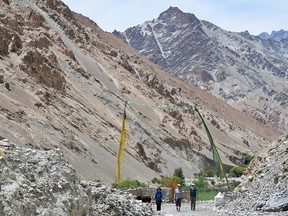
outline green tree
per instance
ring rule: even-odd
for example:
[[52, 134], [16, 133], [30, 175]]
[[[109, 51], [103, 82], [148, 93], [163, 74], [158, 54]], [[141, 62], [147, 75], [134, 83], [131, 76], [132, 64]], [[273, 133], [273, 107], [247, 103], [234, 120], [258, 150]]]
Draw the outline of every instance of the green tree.
[[180, 182], [178, 182], [184, 185], [185, 181], [185, 176], [184, 178], [183, 172], [181, 167], [180, 167], [176, 169], [175, 168], [173, 176], [175, 176], [179, 178], [180, 180]]

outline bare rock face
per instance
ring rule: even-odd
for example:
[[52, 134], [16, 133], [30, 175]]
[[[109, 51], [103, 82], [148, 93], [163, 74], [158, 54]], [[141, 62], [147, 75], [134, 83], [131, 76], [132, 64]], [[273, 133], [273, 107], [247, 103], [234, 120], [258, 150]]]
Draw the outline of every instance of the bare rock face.
[[[22, 70], [38, 80], [38, 82], [45, 85], [56, 89], [59, 90], [63, 89], [63, 88], [65, 84], [65, 79], [63, 73], [59, 67], [54, 53], [49, 53], [51, 54], [47, 57], [43, 56], [42, 54], [36, 51], [29, 51], [24, 57], [22, 62], [24, 63], [20, 65], [21, 70]], [[44, 44], [40, 43], [45, 46], [45, 42]]]
[[0, 75], [0, 84], [3, 84], [4, 82], [4, 75]]
[[237, 199], [226, 205], [225, 209], [220, 210], [228, 215], [251, 215], [259, 213], [261, 215], [287, 215], [288, 209], [288, 187], [287, 189], [288, 181], [288, 135], [281, 137], [276, 141], [270, 145], [261, 153], [256, 156], [251, 162], [245, 173], [243, 181], [235, 190], [237, 197]]
[[14, 52], [19, 52], [19, 49], [20, 51], [22, 47], [22, 43], [20, 38], [16, 32], [13, 32], [3, 27], [0, 27], [0, 36], [2, 39], [5, 38], [5, 40], [1, 40], [0, 43], [0, 55], [7, 55], [9, 51]]
[[80, 181], [75, 172], [63, 157], [63, 152], [59, 149], [46, 151], [24, 148], [13, 145], [8, 140], [1, 140], [0, 144], [2, 148], [0, 148], [0, 182], [1, 186], [0, 197], [0, 216], [10, 216], [19, 215], [23, 216], [40, 215], [46, 216], [49, 215], [57, 216], [102, 215], [144, 215], [142, 216], [154, 215], [151, 206], [144, 206], [130, 194], [111, 189], [98, 182], [92, 182]]

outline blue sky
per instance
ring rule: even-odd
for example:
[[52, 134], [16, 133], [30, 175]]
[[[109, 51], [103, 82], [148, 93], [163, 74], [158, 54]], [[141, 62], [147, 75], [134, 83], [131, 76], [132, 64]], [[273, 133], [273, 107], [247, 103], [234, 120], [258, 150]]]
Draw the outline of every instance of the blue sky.
[[257, 35], [264, 31], [269, 33], [273, 30], [279, 30], [281, 29], [288, 30], [288, 0], [118, 0], [120, 1], [112, 0], [63, 0], [64, 3], [68, 5], [71, 10], [82, 14], [93, 20], [105, 31], [111, 32], [115, 29], [119, 31], [123, 31], [128, 28], [158, 17], [160, 13], [168, 9], [170, 6], [177, 7], [184, 12], [193, 13], [199, 20], [206, 20], [226, 30], [239, 32], [247, 30], [253, 35]]

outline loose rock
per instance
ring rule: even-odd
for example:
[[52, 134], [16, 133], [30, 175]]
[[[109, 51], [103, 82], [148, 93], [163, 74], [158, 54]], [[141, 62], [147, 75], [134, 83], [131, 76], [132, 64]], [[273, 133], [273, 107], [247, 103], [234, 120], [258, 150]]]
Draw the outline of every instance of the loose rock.
[[[125, 215], [129, 216], [140, 215], [145, 216], [154, 215], [152, 206], [143, 204], [134, 199], [132, 195], [108, 187], [98, 182], [80, 181], [77, 176], [76, 173], [62, 156], [61, 150], [34, 150], [17, 146], [13, 149], [5, 149], [5, 154], [1, 160], [0, 167], [0, 182], [1, 186], [0, 197], [0, 216], [13, 216], [17, 215], [26, 216], [36, 215], [43, 216], [51, 215], [56, 216], [78, 216], [99, 215], [108, 216]], [[1, 140], [0, 144], [7, 143], [7, 140]]]

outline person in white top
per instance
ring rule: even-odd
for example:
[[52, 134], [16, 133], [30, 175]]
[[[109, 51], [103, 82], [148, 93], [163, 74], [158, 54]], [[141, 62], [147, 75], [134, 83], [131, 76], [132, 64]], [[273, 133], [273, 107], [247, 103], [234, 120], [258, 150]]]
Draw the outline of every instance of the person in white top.
[[177, 187], [174, 192], [174, 198], [176, 205], [176, 210], [179, 211], [180, 211], [181, 205], [182, 194], [181, 185], [179, 184], [178, 183]]

